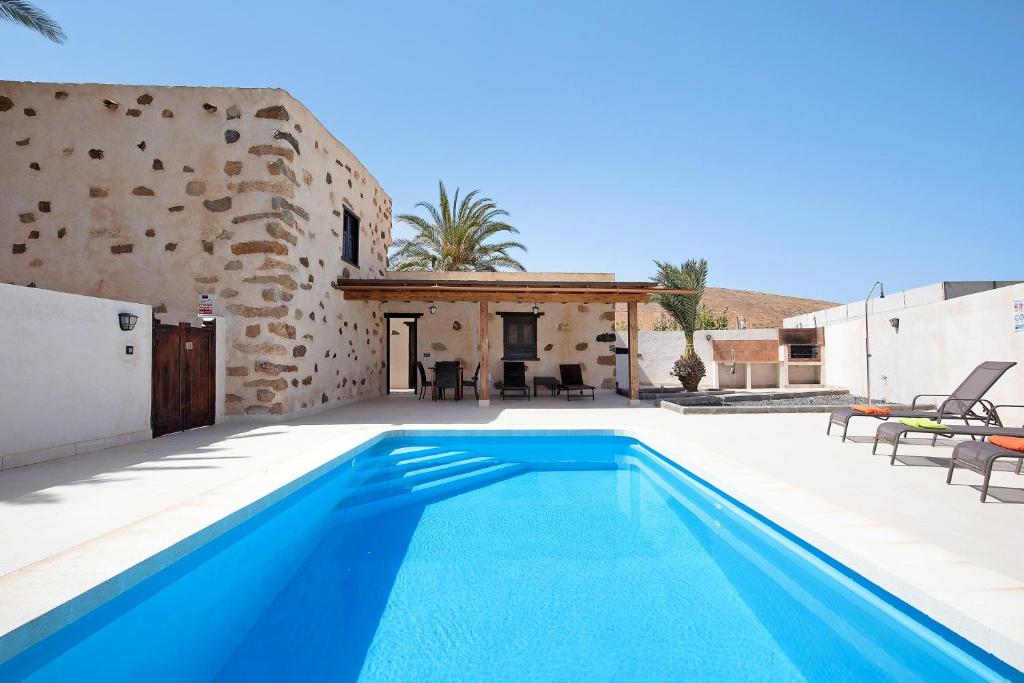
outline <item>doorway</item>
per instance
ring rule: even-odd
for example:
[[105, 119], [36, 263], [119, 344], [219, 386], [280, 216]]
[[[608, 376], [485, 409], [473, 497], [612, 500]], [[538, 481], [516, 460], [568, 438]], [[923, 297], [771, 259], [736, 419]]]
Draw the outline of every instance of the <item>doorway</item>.
[[215, 352], [216, 338], [214, 326], [194, 327], [187, 323], [176, 325], [164, 325], [155, 320], [153, 328], [152, 381], [152, 403], [151, 424], [154, 437], [197, 427], [215, 424]]
[[418, 318], [423, 314], [411, 313], [386, 313], [387, 363], [387, 393], [415, 393], [417, 386], [417, 380], [415, 363], [417, 358], [417, 328]]

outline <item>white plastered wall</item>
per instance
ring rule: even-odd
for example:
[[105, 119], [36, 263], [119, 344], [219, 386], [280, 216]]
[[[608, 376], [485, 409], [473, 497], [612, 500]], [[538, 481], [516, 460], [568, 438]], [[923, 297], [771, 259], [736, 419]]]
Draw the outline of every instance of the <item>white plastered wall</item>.
[[[1015, 285], [950, 299], [900, 307], [893, 304], [903, 301], [896, 295], [870, 301], [871, 378], [873, 398], [907, 403], [918, 393], [949, 393], [980, 363], [987, 360], [1024, 362], [1024, 332], [1013, 332], [1013, 301], [1024, 299], [1024, 285]], [[852, 393], [863, 395], [866, 391], [863, 303], [848, 306], [861, 312], [858, 317], [825, 325], [825, 374], [828, 384], [848, 387]], [[1024, 367], [1019, 365], [1008, 372], [993, 389], [989, 396], [998, 403], [1024, 404]], [[1018, 427], [1024, 420], [1024, 412], [1008, 413]], [[898, 332], [889, 322], [892, 318], [899, 318]]]
[[[150, 438], [152, 314], [151, 306], [12, 285], [0, 284], [0, 456], [4, 469]], [[117, 316], [123, 311], [139, 316], [134, 331], [121, 331]], [[130, 356], [124, 348], [134, 347]]]

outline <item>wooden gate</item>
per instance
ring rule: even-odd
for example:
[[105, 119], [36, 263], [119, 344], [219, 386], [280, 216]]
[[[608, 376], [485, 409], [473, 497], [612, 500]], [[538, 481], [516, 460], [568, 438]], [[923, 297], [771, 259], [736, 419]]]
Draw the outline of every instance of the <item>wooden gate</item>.
[[212, 325], [201, 328], [193, 327], [187, 323], [176, 325], [163, 325], [154, 320], [153, 331], [152, 396], [152, 412], [151, 421], [154, 437], [191, 428], [214, 424], [215, 419], [215, 329]]

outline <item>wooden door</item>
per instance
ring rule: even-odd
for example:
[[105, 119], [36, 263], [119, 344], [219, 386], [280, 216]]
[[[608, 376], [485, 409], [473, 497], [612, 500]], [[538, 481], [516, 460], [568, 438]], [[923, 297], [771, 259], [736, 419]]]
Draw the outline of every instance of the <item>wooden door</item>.
[[215, 420], [215, 335], [213, 327], [196, 328], [190, 326], [187, 330], [185, 349], [185, 367], [184, 374], [187, 379], [186, 398], [184, 409], [184, 428], [188, 429], [213, 424]]
[[213, 424], [215, 420], [215, 333], [213, 327], [196, 328], [186, 323], [178, 325], [162, 325], [156, 320], [153, 327], [152, 410], [151, 422], [154, 437], [191, 428]]

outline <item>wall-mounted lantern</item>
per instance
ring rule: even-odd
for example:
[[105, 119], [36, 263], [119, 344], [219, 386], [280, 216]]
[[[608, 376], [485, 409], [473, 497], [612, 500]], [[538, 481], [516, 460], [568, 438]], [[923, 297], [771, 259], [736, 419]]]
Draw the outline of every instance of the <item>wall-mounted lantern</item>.
[[532, 314], [536, 316], [540, 314], [540, 309], [538, 305], [534, 304], [532, 308]]
[[897, 332], [899, 331], [900, 321], [899, 317], [889, 318], [889, 322], [893, 329]]
[[436, 304], [433, 301], [428, 308], [429, 312], [431, 315], [436, 314], [437, 310]]
[[118, 314], [119, 326], [122, 331], [130, 331], [134, 329], [138, 320], [138, 316], [131, 313], [122, 312]]

